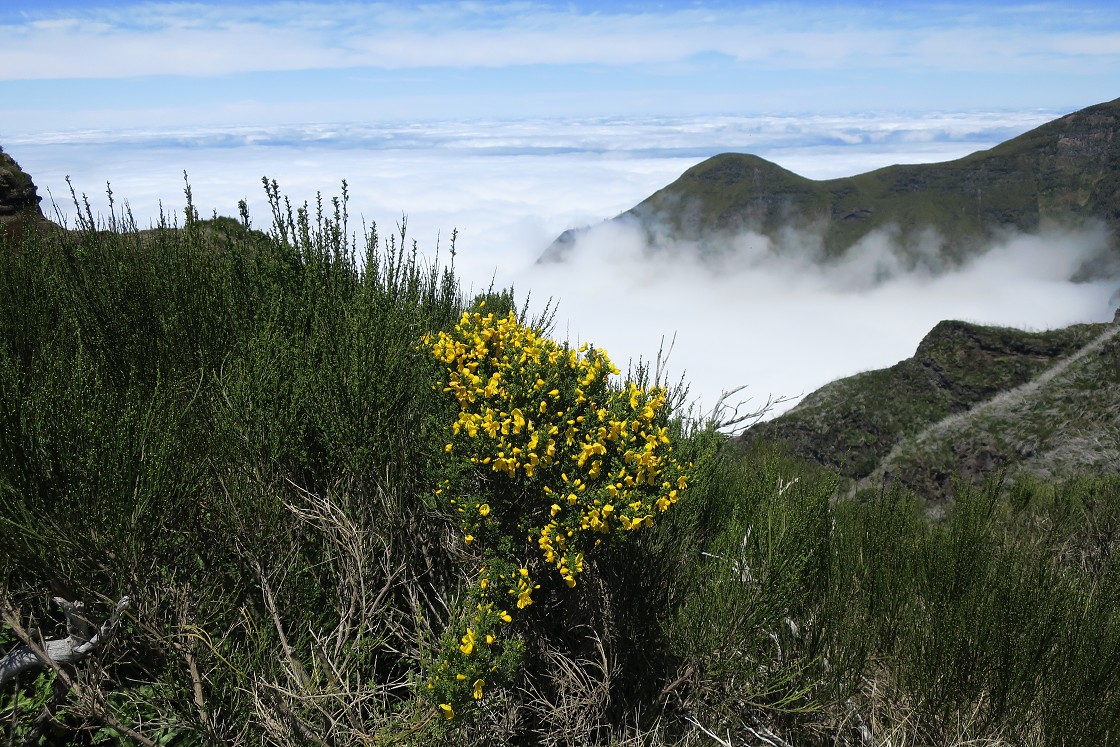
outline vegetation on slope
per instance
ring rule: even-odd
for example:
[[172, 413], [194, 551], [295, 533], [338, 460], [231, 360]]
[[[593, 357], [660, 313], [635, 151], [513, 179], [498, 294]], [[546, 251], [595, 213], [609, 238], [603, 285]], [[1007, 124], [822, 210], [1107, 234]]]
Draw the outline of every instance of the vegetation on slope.
[[968, 411], [943, 419], [899, 441], [868, 478], [872, 481], [895, 480], [924, 495], [952, 495], [952, 481], [957, 478], [975, 482], [1002, 473], [1010, 479], [1026, 474], [1048, 479], [1068, 479], [1083, 475], [1120, 474], [1120, 324], [1109, 325], [1088, 344], [1028, 382], [1002, 392]]
[[[658, 393], [642, 370], [631, 372], [634, 386], [588, 373], [597, 359], [548, 340], [548, 321], [519, 315], [509, 290], [462, 299], [453, 273], [407, 245], [403, 229], [386, 240], [373, 229], [358, 243], [347, 223], [346, 199], [295, 209], [267, 182], [273, 217], [267, 234], [235, 220], [200, 221], [188, 202], [183, 218], [140, 233], [124, 215], [97, 226], [86, 212], [79, 229], [0, 240], [0, 655], [64, 636], [64, 616], [50, 595], [83, 603], [99, 624], [126, 594], [131, 600], [114, 635], [83, 661], [25, 671], [0, 687], [0, 719], [7, 744], [709, 744], [716, 738], [740, 744], [1105, 744], [1120, 728], [1120, 567], [1112, 557], [1120, 521], [1120, 481], [1103, 479], [963, 490], [941, 523], [926, 522], [912, 497], [889, 491], [863, 502], [833, 503], [837, 477], [759, 448], [743, 454], [710, 427], [680, 418], [672, 392]], [[514, 400], [489, 415], [468, 405], [492, 384], [512, 394], [537, 385], [474, 338], [505, 318], [508, 333], [575, 366], [553, 370], [549, 354], [532, 360], [568, 418], [521, 430]], [[563, 504], [543, 491], [595, 471], [646, 469], [669, 447], [690, 475], [671, 497], [659, 480], [610, 514], [602, 500], [618, 482], [571, 488]], [[549, 435], [572, 465], [556, 474], [531, 461]], [[497, 651], [485, 673], [458, 669], [501, 635], [513, 645]], [[500, 626], [474, 628], [497, 600]], [[614, 423], [631, 435], [638, 419], [635, 443], [610, 441]], [[580, 547], [582, 562], [559, 546], [560, 530]], [[605, 412], [602, 432], [582, 425]], [[476, 442], [468, 421], [493, 441]]]
[[[1001, 393], [1023, 386], [1089, 344], [1109, 326], [1104, 324], [1080, 324], [1061, 329], [1035, 332], [946, 320], [935, 326], [919, 344], [914, 356], [885, 369], [874, 370], [837, 380], [806, 396], [795, 408], [772, 420], [755, 425], [741, 436], [745, 444], [767, 441], [780, 442], [792, 456], [837, 469], [842, 476], [856, 481], [872, 474], [901, 440], [914, 436], [946, 418], [966, 412]], [[1067, 407], [1061, 412], [1046, 415], [1078, 423], [1094, 408]], [[955, 470], [948, 468], [930, 495], [943, 495]], [[988, 469], [981, 473], [992, 477], [997, 470]], [[944, 448], [960, 449], [946, 440]], [[980, 475], [972, 470], [968, 475], [972, 479]], [[1020, 428], [1005, 424], [1009, 430]], [[959, 453], [973, 453], [967, 448]]]

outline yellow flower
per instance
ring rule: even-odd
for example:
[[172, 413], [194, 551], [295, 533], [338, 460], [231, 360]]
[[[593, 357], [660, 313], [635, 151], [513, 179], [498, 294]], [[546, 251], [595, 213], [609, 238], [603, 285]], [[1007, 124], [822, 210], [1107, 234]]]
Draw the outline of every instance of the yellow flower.
[[512, 619], [507, 611], [502, 611], [499, 616], [502, 621], [506, 623], [511, 623]]
[[440, 704], [439, 707], [444, 716], [445, 719], [450, 720], [454, 718], [454, 712], [452, 706], [449, 704]]
[[473, 535], [468, 534], [464, 538], [464, 543], [468, 545], [472, 543], [474, 539]]
[[489, 515], [491, 509], [488, 503], [485, 503], [479, 506], [479, 511], [480, 515], [485, 516]]
[[482, 679], [477, 679], [473, 684], [473, 689], [472, 693], [475, 700], [481, 699], [483, 693], [482, 689], [485, 683]]
[[462, 653], [468, 656], [472, 653], [476, 639], [472, 629], [468, 627], [466, 635], [461, 638], [462, 644], [459, 648]]

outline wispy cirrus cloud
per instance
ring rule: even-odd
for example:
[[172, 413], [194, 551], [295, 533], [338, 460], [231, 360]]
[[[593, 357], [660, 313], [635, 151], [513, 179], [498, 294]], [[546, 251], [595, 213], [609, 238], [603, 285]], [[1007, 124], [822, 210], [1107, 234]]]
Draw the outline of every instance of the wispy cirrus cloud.
[[150, 125], [406, 120], [496, 117], [822, 112], [919, 109], [1076, 108], [1115, 97], [1120, 87], [1120, 10], [1100, 0], [1058, 4], [895, 4], [870, 9], [852, 0], [831, 4], [804, 2], [760, 4], [670, 2], [661, 4], [404, 2], [392, 4], [336, 1], [255, 3], [42, 0], [34, 9], [0, 9], [0, 92], [6, 108], [0, 138], [20, 129], [53, 129], [60, 120], [75, 128]]
[[290, 2], [240, 5], [196, 3], [81, 4], [6, 17], [1, 25], [6, 44], [0, 54], [0, 75], [7, 79], [157, 75], [208, 75], [287, 70], [368, 67], [387, 69], [580, 65], [613, 66], [683, 64], [700, 55], [722, 54], [726, 64], [744, 64], [763, 69], [967, 69], [988, 72], [1054, 71], [1054, 66], [1115, 63], [1120, 57], [1120, 13], [1102, 4], [1091, 9], [1043, 4], [1008, 5], [962, 13], [963, 5], [924, 6], [907, 10], [874, 10], [855, 4], [773, 4], [750, 6], [662, 6], [657, 10], [607, 9], [594, 11], [542, 3], [449, 3], [411, 4]]

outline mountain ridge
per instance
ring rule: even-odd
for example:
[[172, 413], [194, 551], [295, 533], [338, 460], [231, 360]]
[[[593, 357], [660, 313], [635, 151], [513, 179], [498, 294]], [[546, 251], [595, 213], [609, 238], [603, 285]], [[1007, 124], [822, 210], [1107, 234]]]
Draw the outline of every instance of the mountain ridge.
[[[989, 149], [940, 163], [892, 165], [844, 178], [811, 180], [753, 154], [727, 153], [714, 156], [685, 171], [679, 178], [609, 221], [639, 226], [653, 252], [677, 240], [695, 242], [703, 255], [730, 251], [728, 237], [747, 230], [767, 236], [777, 252], [786, 251], [791, 229], [798, 242], [814, 243], [822, 260], [836, 259], [875, 231], [887, 232], [901, 255], [915, 265], [927, 259], [931, 238], [937, 245], [938, 262], [958, 263], [974, 254], [1001, 232], [1037, 232], [1051, 226], [1078, 228], [1095, 222], [1106, 226], [1111, 241], [1107, 253], [1082, 272], [1092, 276], [1120, 266], [1120, 98], [1070, 113]], [[565, 230], [541, 255], [539, 262], [562, 261], [590, 228]]]
[[875, 470], [856, 487], [867, 487], [886, 482], [899, 482], [923, 494], [953, 495], [955, 478], [973, 482], [1002, 473], [1018, 476], [1025, 473], [1041, 479], [1069, 479], [1080, 476], [1120, 473], [1120, 323], [1113, 323], [1077, 352], [1061, 360], [1030, 381], [1002, 392], [966, 411], [951, 415], [915, 434], [899, 440]]
[[837, 471], [848, 483], [850, 493], [897, 482], [930, 499], [952, 498], [954, 480], [977, 481], [1003, 473], [1065, 479], [1088, 474], [1120, 473], [1120, 310], [1112, 323], [1091, 323], [1038, 332], [952, 321], [939, 322], [920, 342], [913, 356], [887, 368], [864, 372], [829, 383], [805, 397], [796, 407], [769, 421], [756, 424], [738, 438], [744, 448], [764, 443], [780, 445], [793, 456]]

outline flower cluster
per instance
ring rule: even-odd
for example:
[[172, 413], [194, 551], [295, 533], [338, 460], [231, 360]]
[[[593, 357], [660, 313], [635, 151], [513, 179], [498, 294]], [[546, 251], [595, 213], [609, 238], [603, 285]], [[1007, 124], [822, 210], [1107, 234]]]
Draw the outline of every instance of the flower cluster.
[[[526, 538], [545, 566], [553, 568], [568, 587], [576, 587], [587, 553], [605, 541], [654, 524], [655, 517], [676, 502], [688, 483], [687, 468], [674, 458], [664, 388], [646, 388], [634, 382], [612, 386], [611, 376], [619, 373], [605, 353], [585, 344], [577, 350], [553, 341], [520, 323], [512, 313], [502, 317], [480, 311], [463, 314], [454, 330], [424, 339], [435, 358], [447, 368], [442, 388], [457, 406], [443, 450], [468, 467], [464, 479], [444, 481], [436, 495], [457, 513], [465, 545], [481, 557], [510, 559], [521, 550], [513, 538]], [[520, 610], [530, 605], [536, 585], [530, 567], [537, 563], [517, 564], [515, 573], [504, 574], [498, 591], [486, 568], [494, 565], [488, 560], [479, 574], [478, 605], [501, 604]]]

